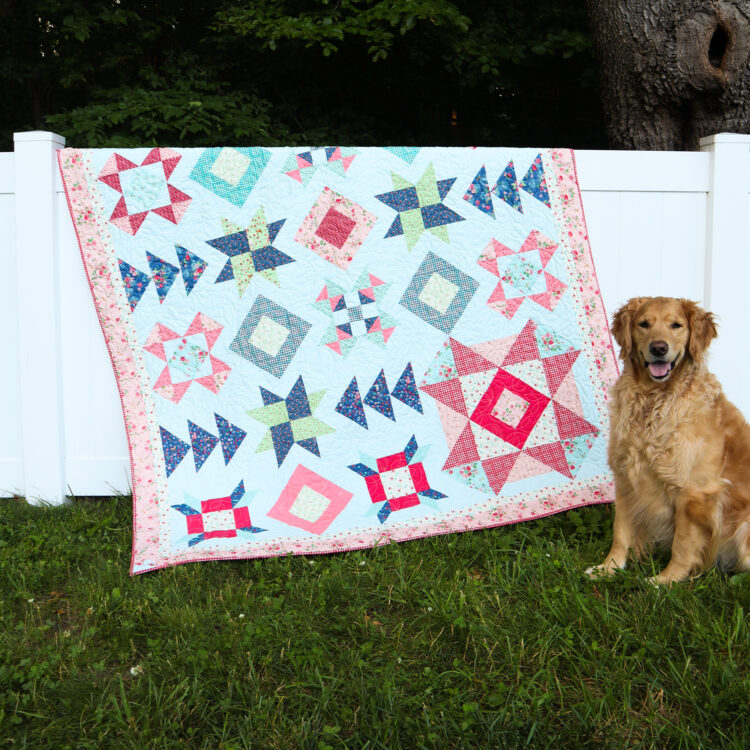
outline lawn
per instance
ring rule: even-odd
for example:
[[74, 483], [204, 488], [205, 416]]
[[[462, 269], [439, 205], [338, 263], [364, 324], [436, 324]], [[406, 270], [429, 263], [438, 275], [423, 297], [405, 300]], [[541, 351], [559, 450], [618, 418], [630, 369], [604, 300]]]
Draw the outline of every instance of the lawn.
[[190, 564], [129, 578], [131, 509], [129, 498], [80, 500], [61, 508], [37, 508], [12, 500], [0, 502], [0, 618], [0, 748], [322, 748], [667, 747], [750, 747], [750, 663], [747, 612], [750, 602], [750, 576], [713, 572], [677, 587], [654, 589], [643, 580], [652, 573], [650, 561], [608, 582], [590, 583], [580, 572], [604, 555], [611, 535], [611, 509], [599, 506], [500, 529], [437, 537], [340, 555]]

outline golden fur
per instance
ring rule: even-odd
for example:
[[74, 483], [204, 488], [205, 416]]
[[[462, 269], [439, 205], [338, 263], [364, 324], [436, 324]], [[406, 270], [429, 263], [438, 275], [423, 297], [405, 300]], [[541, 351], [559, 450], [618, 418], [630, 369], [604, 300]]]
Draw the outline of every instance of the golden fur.
[[630, 553], [639, 556], [655, 543], [671, 544], [671, 561], [651, 582], [664, 583], [683, 580], [720, 560], [723, 565], [750, 571], [750, 427], [738, 409], [726, 399], [716, 378], [705, 368], [704, 353], [717, 334], [714, 317], [693, 302], [681, 298], [632, 298], [613, 318], [612, 333], [620, 348], [625, 370], [611, 390], [609, 462], [615, 478], [615, 517], [612, 547], [603, 563], [586, 571], [593, 577], [624, 568]]

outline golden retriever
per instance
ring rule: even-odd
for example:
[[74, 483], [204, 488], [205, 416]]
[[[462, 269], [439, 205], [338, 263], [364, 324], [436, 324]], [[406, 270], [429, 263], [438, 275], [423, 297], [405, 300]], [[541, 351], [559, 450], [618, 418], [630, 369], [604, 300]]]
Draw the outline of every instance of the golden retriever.
[[657, 543], [671, 544], [671, 560], [661, 572], [649, 580], [653, 583], [669, 583], [686, 579], [719, 561], [724, 566], [750, 571], [750, 427], [738, 409], [726, 399], [716, 378], [707, 370], [703, 356], [717, 333], [714, 315], [685, 299], [640, 297], [629, 300], [614, 316], [611, 331], [620, 348], [625, 370], [611, 389], [609, 461], [615, 480], [615, 514], [612, 546], [603, 563], [586, 571], [593, 578], [624, 568], [630, 553], [637, 557]]

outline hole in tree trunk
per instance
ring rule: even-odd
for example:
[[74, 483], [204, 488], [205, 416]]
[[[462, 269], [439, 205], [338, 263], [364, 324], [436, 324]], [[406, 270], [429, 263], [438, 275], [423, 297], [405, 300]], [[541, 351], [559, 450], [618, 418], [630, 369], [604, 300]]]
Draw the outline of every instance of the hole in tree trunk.
[[717, 27], [709, 43], [708, 58], [711, 65], [716, 68], [721, 68], [728, 47], [729, 39], [727, 32], [721, 25]]

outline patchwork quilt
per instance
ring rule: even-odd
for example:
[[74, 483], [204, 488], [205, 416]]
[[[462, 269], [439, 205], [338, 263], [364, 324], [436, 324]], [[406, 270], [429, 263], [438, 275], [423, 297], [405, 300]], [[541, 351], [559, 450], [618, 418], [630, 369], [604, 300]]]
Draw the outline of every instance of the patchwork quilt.
[[492, 148], [227, 148], [61, 150], [58, 162], [94, 301], [118, 382], [130, 449], [134, 511], [133, 574], [187, 561], [335, 552], [451, 532], [498, 526], [614, 498], [606, 460], [606, 391], [618, 373], [591, 256], [572, 151]]

